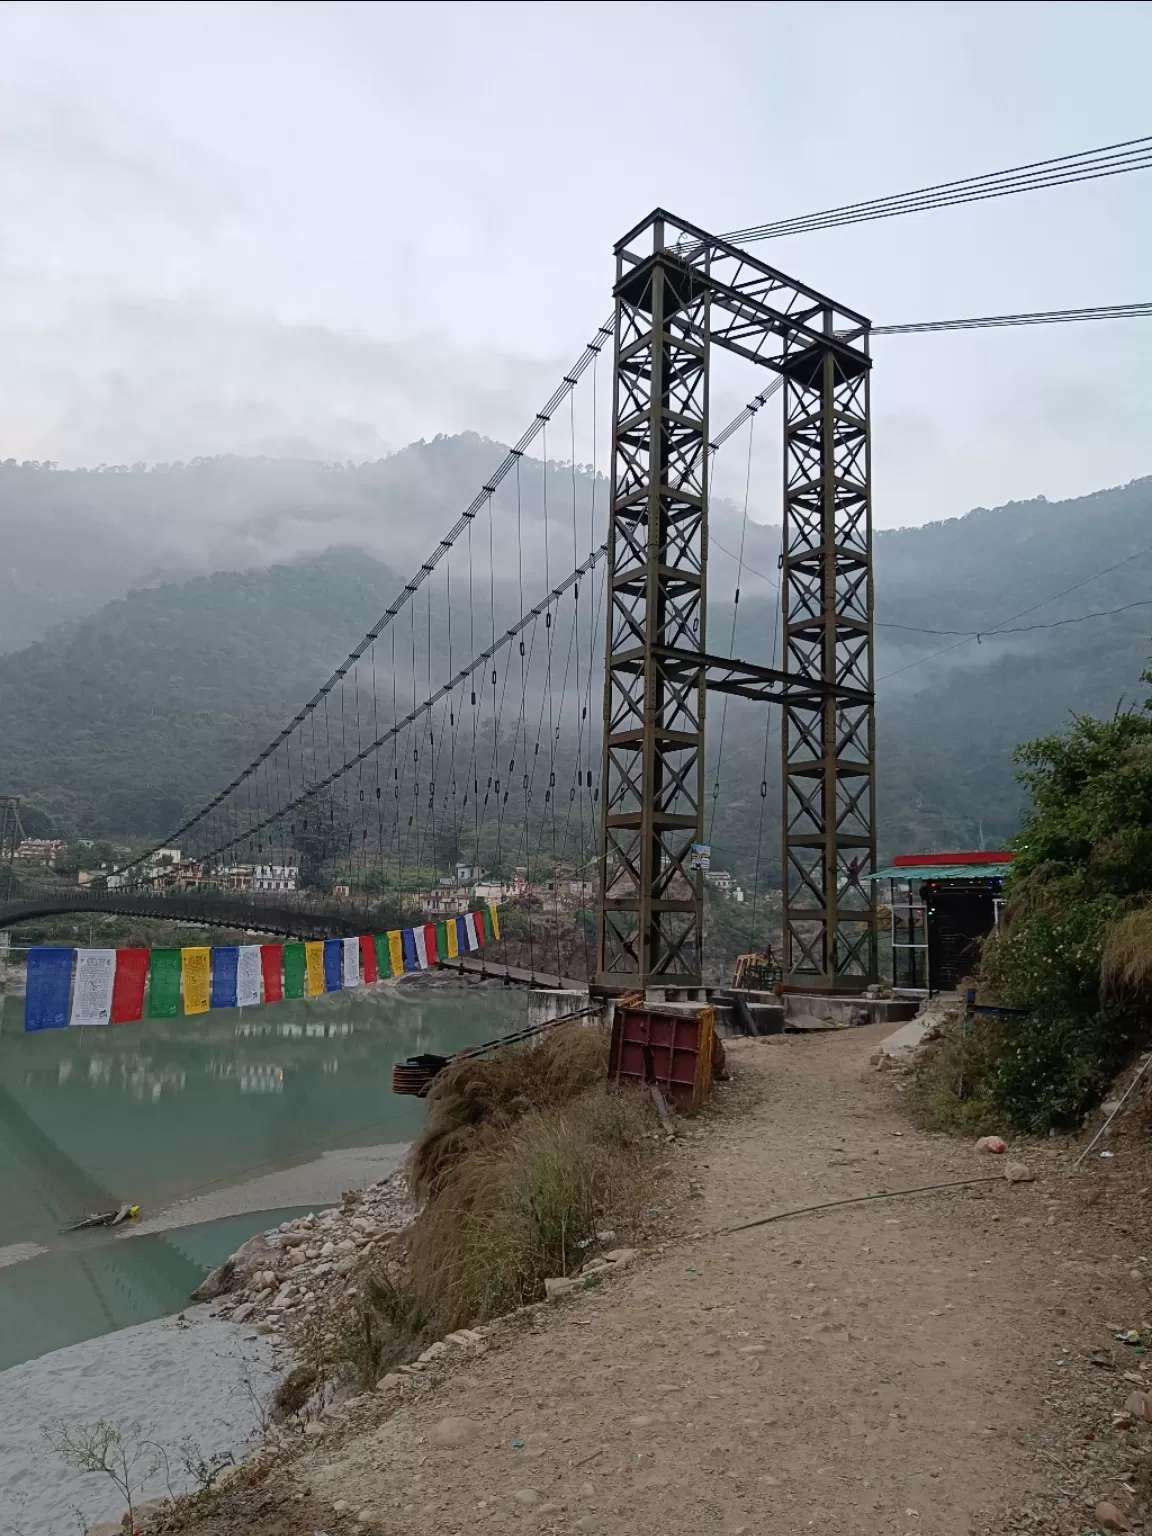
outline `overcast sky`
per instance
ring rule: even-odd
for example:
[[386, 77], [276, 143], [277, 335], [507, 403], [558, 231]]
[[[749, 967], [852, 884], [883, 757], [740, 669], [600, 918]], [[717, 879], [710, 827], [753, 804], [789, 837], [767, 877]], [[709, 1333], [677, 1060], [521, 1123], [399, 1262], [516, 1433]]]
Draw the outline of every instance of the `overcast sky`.
[[[4, 4], [0, 14], [0, 454], [78, 464], [171, 460], [227, 451], [374, 458], [414, 438], [470, 428], [513, 441], [610, 308], [612, 242], [657, 202], [717, 232], [1150, 133], [1151, 6], [1143, 4], [403, 4], [89, 4]], [[1152, 320], [875, 342], [875, 508], [880, 527], [911, 523], [1039, 494], [1058, 499], [1152, 473]], [[1152, 171], [757, 246], [765, 258], [881, 322], [1152, 299]], [[755, 509], [766, 517], [778, 507], [770, 421], [756, 453]], [[713, 413], [722, 419], [765, 382], [751, 371], [719, 385]], [[742, 489], [743, 467], [732, 453], [717, 486]]]

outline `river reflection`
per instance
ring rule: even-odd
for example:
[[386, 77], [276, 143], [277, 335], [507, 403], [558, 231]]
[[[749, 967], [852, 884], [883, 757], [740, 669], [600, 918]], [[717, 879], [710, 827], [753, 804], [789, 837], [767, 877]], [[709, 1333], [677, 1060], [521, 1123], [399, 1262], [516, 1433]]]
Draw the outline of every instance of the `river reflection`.
[[403, 1143], [419, 1132], [422, 1102], [390, 1093], [392, 1063], [423, 1051], [446, 1053], [521, 1026], [527, 998], [522, 992], [468, 988], [432, 991], [385, 985], [311, 1000], [101, 1029], [23, 1032], [23, 998], [8, 996], [0, 1004], [0, 1264], [9, 1245], [36, 1243], [50, 1251], [38, 1257], [0, 1267], [0, 1368], [66, 1343], [179, 1309], [205, 1269], [274, 1217], [254, 1214], [123, 1243], [100, 1231], [63, 1235], [62, 1229], [88, 1212], [135, 1201], [147, 1217], [175, 1201], [314, 1159], [333, 1149]]

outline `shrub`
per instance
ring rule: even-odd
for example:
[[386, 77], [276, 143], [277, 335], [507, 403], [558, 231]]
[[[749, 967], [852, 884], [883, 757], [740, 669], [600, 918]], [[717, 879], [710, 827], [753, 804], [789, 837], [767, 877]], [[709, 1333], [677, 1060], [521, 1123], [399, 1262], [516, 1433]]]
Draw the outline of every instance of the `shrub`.
[[[1008, 903], [1000, 933], [984, 943], [980, 980], [986, 998], [1026, 1013], [993, 1026], [977, 1019], [978, 1046], [964, 1045], [973, 1077], [967, 1114], [985, 1124], [975, 1105], [987, 1104], [1020, 1129], [1035, 1131], [1071, 1124], [1096, 1101], [1148, 1029], [1138, 1004], [1148, 997], [1152, 966], [1152, 712], [1148, 706], [1103, 721], [1077, 716], [1066, 732], [1027, 744], [1016, 754], [1034, 802], [1017, 843], [1017, 855], [1007, 889]], [[946, 1037], [923, 1065], [913, 1094], [923, 1113], [956, 1063], [957, 1042]]]
[[645, 1203], [644, 1138], [650, 1126], [645, 1102], [610, 1092], [601, 1084], [568, 1103], [525, 1114], [440, 1174], [434, 1193], [414, 1226], [409, 1256], [413, 1284], [427, 1303], [438, 1333], [498, 1314], [542, 1295], [544, 1277], [576, 1271], [605, 1224], [617, 1231], [631, 1227]]

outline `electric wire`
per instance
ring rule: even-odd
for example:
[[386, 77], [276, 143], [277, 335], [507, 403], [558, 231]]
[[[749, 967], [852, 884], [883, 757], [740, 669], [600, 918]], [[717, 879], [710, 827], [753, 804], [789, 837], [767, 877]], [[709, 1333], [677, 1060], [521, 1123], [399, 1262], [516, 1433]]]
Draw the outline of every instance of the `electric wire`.
[[734, 230], [721, 237], [731, 243], [749, 243], [969, 202], [978, 201], [1152, 168], [1152, 135], [1028, 163], [1000, 171], [934, 184], [909, 191]]

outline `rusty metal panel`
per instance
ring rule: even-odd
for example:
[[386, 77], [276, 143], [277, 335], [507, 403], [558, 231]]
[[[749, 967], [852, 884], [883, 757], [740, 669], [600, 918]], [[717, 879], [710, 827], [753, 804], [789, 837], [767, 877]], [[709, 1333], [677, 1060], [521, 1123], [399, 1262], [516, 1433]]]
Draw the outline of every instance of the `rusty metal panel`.
[[636, 1004], [620, 1004], [615, 1008], [609, 1066], [609, 1079], [641, 1085], [654, 1081], [671, 1104], [682, 1110], [698, 1109], [711, 1090], [713, 1045], [715, 1037], [715, 1010], [707, 1007], [696, 1013], [670, 1013]]

